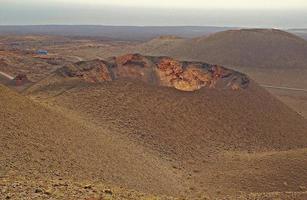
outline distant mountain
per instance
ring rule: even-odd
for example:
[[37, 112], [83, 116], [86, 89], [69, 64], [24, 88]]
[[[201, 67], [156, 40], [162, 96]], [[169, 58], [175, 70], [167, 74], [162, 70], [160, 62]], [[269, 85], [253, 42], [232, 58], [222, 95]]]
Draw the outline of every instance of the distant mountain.
[[94, 37], [99, 39], [108, 40], [133, 40], [137, 41], [148, 40], [157, 37], [161, 35], [176, 35], [182, 37], [196, 37], [230, 29], [234, 29], [234, 27], [224, 27], [202, 26], [152, 26], [154, 27], [146, 26], [111, 26], [89, 25], [34, 25], [32, 26], [0, 26], [0, 35], [21, 35], [37, 34], [50, 35], [54, 35], [76, 37]]

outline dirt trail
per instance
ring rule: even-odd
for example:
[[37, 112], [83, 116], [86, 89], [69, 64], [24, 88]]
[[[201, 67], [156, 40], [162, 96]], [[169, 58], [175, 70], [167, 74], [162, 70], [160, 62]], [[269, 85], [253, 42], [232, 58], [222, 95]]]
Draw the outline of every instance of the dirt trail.
[[265, 88], [277, 89], [284, 90], [299, 91], [307, 92], [307, 89], [297, 88], [289, 87], [279, 86], [265, 85], [260, 85]]
[[0, 74], [11, 80], [15, 79], [13, 78], [15, 77], [11, 76], [8, 74], [0, 71]]

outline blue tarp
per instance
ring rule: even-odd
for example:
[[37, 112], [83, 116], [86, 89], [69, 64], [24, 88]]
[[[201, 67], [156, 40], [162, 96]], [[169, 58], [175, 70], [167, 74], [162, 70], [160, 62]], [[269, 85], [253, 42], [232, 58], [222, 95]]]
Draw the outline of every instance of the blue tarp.
[[47, 55], [48, 53], [48, 51], [46, 50], [39, 50], [38, 49], [37, 54], [43, 55]]

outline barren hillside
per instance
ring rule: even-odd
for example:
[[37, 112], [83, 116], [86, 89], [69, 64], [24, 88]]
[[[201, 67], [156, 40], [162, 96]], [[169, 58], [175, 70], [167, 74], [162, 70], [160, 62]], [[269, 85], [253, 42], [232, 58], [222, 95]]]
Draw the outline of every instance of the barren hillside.
[[[229, 66], [234, 66], [272, 68], [307, 68], [307, 60], [306, 56], [307, 52], [307, 42], [303, 39], [289, 33], [283, 31], [272, 29], [244, 29], [240, 30], [232, 30], [218, 33], [208, 36], [191, 39], [173, 41], [173, 44], [164, 45], [163, 39], [157, 39], [148, 43], [154, 48], [149, 49], [144, 48], [141, 44], [141, 52], [146, 51], [147, 54], [154, 54], [174, 56], [184, 59], [191, 59], [205, 61], [211, 63], [219, 64]], [[154, 46], [150, 44], [155, 43]]]
[[[7, 195], [14, 199], [35, 196], [59, 198], [64, 195], [69, 199], [82, 198], [105, 195], [103, 190], [92, 193], [98, 182], [101, 184], [121, 186], [139, 191], [157, 194], [175, 194], [179, 195], [178, 191], [183, 191], [184, 182], [179, 173], [175, 173], [169, 163], [161, 159], [140, 145], [136, 144], [125, 137], [114, 134], [109, 130], [91, 125], [91, 121], [84, 121], [73, 115], [68, 115], [59, 110], [41, 105], [0, 85], [0, 111], [1, 115], [0, 126], [1, 134], [0, 161], [1, 188], [0, 197], [4, 199]], [[28, 185], [19, 187], [18, 182], [25, 184], [25, 180], [31, 181], [36, 188], [32, 188]], [[20, 192], [12, 192], [12, 184], [17, 185]], [[70, 183], [80, 183], [82, 186], [66, 185]], [[93, 188], [84, 188], [88, 184], [92, 184]], [[49, 190], [48, 195], [40, 190]], [[73, 193], [80, 188], [81, 192]], [[65, 186], [70, 192], [65, 191]]]
[[[149, 83], [132, 75], [127, 79], [123, 75], [116, 79], [105, 79], [101, 81], [89, 81], [83, 78], [94, 74], [96, 67], [98, 60], [75, 65], [72, 71], [79, 76], [64, 76], [58, 72], [43, 80], [28, 90], [28, 94], [33, 98], [68, 115], [77, 116], [82, 120], [104, 130], [109, 130], [114, 136], [127, 138], [131, 141], [159, 158], [160, 162], [167, 162], [166, 169], [175, 174], [184, 187], [183, 192], [187, 198], [223, 198], [227, 196], [234, 199], [252, 197], [256, 198], [279, 197], [304, 199], [307, 185], [305, 181], [307, 177], [306, 164], [307, 143], [306, 136], [307, 125], [305, 120], [252, 81], [245, 88], [238, 90], [231, 90], [203, 87], [195, 91], [188, 92]], [[139, 62], [129, 62], [130, 69], [134, 69], [134, 74], [139, 74], [145, 69], [139, 66]], [[59, 72], [67, 72], [67, 68], [63, 68]], [[85, 70], [90, 73], [79, 74]], [[96, 75], [102, 75], [99, 69]], [[167, 70], [173, 66], [166, 66]], [[171, 194], [177, 196], [177, 192]]]

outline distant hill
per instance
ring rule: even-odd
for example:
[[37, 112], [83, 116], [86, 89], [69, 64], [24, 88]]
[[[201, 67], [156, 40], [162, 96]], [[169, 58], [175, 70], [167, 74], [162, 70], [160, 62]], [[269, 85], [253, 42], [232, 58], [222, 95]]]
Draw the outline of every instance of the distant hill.
[[[167, 35], [175, 35], [180, 37], [189, 38], [198, 37], [228, 30], [236, 30], [240, 27], [226, 27], [204, 26], [115, 26], [93, 25], [23, 25], [25, 26], [12, 25], [10, 26], [0, 25], [0, 35], [51, 35], [73, 37], [86, 37], [95, 38], [103, 40], [121, 40], [144, 41], [152, 39], [160, 36]], [[289, 29], [284, 31], [286, 31], [297, 35], [307, 39], [306, 29]]]
[[[228, 66], [233, 66], [265, 68], [274, 68], [278, 69], [283, 68], [307, 68], [307, 41], [290, 33], [273, 29], [244, 29], [240, 30], [232, 30], [218, 33], [207, 36], [191, 39], [181, 40], [179, 39], [166, 42], [164, 39], [158, 39], [150, 41], [147, 43], [140, 45], [140, 52], [152, 55], [164, 55], [173, 56], [177, 58], [193, 60], [198, 60]], [[153, 46], [150, 50], [149, 46]]]
[[290, 30], [286, 30], [289, 32], [297, 35], [305, 39], [306, 41], [307, 39], [307, 29], [288, 29]]

